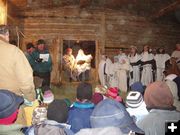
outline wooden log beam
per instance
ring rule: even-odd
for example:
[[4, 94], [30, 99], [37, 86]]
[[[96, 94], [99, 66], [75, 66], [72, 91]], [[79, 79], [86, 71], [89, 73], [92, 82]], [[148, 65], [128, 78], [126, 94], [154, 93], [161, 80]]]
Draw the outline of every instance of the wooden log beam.
[[174, 2], [161, 9], [156, 13], [151, 17], [153, 18], [158, 18], [168, 13], [176, 10], [176, 9], [180, 8], [180, 0], [178, 0]]

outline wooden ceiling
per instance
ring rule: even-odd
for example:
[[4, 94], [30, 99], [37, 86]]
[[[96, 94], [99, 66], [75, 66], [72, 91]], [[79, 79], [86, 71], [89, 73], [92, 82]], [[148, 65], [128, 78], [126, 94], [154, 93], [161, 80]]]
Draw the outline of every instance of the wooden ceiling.
[[133, 12], [137, 12], [137, 14], [146, 14], [150, 15], [155, 18], [158, 18], [167, 14], [171, 12], [173, 12], [180, 9], [180, 0], [9, 0], [8, 2], [13, 5], [18, 9], [23, 10], [29, 9], [44, 8], [64, 7], [67, 6], [77, 6], [81, 8], [101, 8], [105, 9], [105, 8], [117, 10], [121, 9], [122, 10], [127, 10]]

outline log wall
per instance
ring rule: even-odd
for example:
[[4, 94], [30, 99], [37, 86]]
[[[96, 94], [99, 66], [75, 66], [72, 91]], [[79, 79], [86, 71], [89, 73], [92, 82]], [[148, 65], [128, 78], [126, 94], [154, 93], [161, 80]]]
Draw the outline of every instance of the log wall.
[[[39, 39], [45, 39], [50, 50], [53, 59], [53, 63], [52, 82], [57, 83], [61, 82], [61, 70], [62, 48], [62, 40], [95, 40], [98, 46], [97, 49], [96, 67], [97, 69], [98, 65], [99, 55], [103, 52], [105, 52], [111, 57], [117, 53], [118, 48], [122, 47], [127, 48], [131, 45], [136, 45], [140, 51], [144, 45], [147, 44], [151, 46], [152, 48], [156, 48], [160, 46], [164, 46], [169, 53], [174, 49], [175, 43], [179, 40], [180, 30], [180, 26], [173, 22], [158, 22], [149, 21], [148, 18], [140, 16], [133, 14], [122, 12], [118, 10], [102, 10], [94, 9], [89, 10], [81, 9], [77, 7], [66, 7], [68, 8], [54, 9], [36, 9], [23, 12], [19, 15], [20, 24], [19, 26], [25, 36], [24, 38], [21, 38], [22, 49], [25, 50], [26, 43], [31, 42], [35, 42]], [[97, 70], [95, 69], [94, 73], [97, 81]]]

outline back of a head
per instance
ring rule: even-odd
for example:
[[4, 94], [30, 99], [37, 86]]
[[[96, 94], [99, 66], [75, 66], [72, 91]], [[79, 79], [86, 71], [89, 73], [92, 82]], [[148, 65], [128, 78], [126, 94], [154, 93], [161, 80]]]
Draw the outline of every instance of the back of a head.
[[143, 98], [141, 93], [137, 91], [132, 91], [130, 92], [129, 92], [126, 98], [126, 106], [130, 108], [138, 108], [140, 105], [141, 107], [141, 105], [143, 102]]
[[68, 116], [68, 107], [65, 101], [64, 100], [56, 99], [51, 103], [49, 104], [47, 113], [47, 117], [49, 120], [53, 120], [58, 122], [59, 123], [66, 123]]
[[147, 86], [147, 88], [146, 88], [144, 96], [144, 100], [148, 109], [172, 109], [173, 107], [173, 96], [168, 86], [165, 82], [159, 81], [155, 82], [154, 82]]
[[17, 95], [11, 92], [12, 91], [4, 90], [0, 89], [0, 124], [4, 125], [9, 124], [13, 124], [17, 117], [18, 111], [18, 110], [20, 106], [24, 101], [23, 97]]
[[0, 25], [0, 34], [4, 35], [9, 31], [8, 26], [4, 25]]
[[92, 85], [88, 83], [83, 82], [79, 84], [77, 88], [77, 94], [76, 95], [78, 100], [82, 101], [83, 100], [91, 100], [92, 98]]
[[92, 128], [98, 128], [113, 127], [117, 127], [121, 129], [121, 130], [124, 134], [128, 134], [131, 131], [144, 134], [144, 132], [136, 126], [134, 122], [132, 116], [131, 118], [128, 112], [127, 112], [125, 107], [123, 104], [111, 99], [106, 99], [97, 104], [90, 118], [90, 120]]

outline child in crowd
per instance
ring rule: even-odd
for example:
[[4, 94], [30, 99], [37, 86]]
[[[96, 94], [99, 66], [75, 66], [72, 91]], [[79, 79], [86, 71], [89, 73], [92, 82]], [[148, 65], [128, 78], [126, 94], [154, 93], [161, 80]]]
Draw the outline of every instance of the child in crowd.
[[48, 109], [45, 108], [47, 107], [39, 107], [34, 110], [32, 124], [33, 122], [33, 126], [32, 126], [26, 131], [26, 135], [71, 135], [75, 134], [70, 130], [70, 125], [64, 124], [67, 122], [68, 114], [68, 108], [69, 110], [67, 103], [66, 105], [66, 100], [59, 99], [55, 99], [53, 102], [48, 105]]
[[92, 88], [91, 84], [87, 83], [80, 83], [78, 87], [77, 88], [77, 92], [76, 97], [77, 95], [76, 103], [75, 101], [69, 111], [68, 122], [69, 125], [71, 125], [71, 130], [75, 133], [79, 131], [80, 129], [85, 128], [90, 128], [90, 117], [92, 112], [94, 108], [94, 104], [91, 102], [92, 96]]
[[124, 105], [123, 104], [111, 99], [105, 99], [96, 106], [90, 118], [92, 128], [96, 128], [109, 127], [119, 127], [123, 134], [127, 134], [131, 132], [129, 131], [135, 132], [140, 134], [144, 134], [144, 133], [141, 129], [137, 127], [133, 120], [133, 119], [126, 110]]
[[23, 127], [23, 125], [15, 124], [14, 123], [16, 120], [18, 116], [18, 113], [20, 105], [23, 104], [24, 100], [23, 97], [17, 95], [7, 90], [2, 90], [1, 88], [0, 93], [0, 135], [23, 135], [23, 132], [22, 134], [21, 130]]
[[147, 108], [146, 110], [146, 105], [143, 99], [143, 97], [141, 93], [137, 91], [133, 91], [129, 92], [126, 98], [126, 104], [127, 108], [126, 109], [130, 115], [135, 119], [133, 120], [137, 123], [140, 120], [144, 118], [148, 113]]
[[101, 85], [97, 85], [95, 88], [92, 98], [92, 102], [96, 105], [101, 101], [107, 98], [106, 96], [105, 96], [107, 92], [107, 88]]

